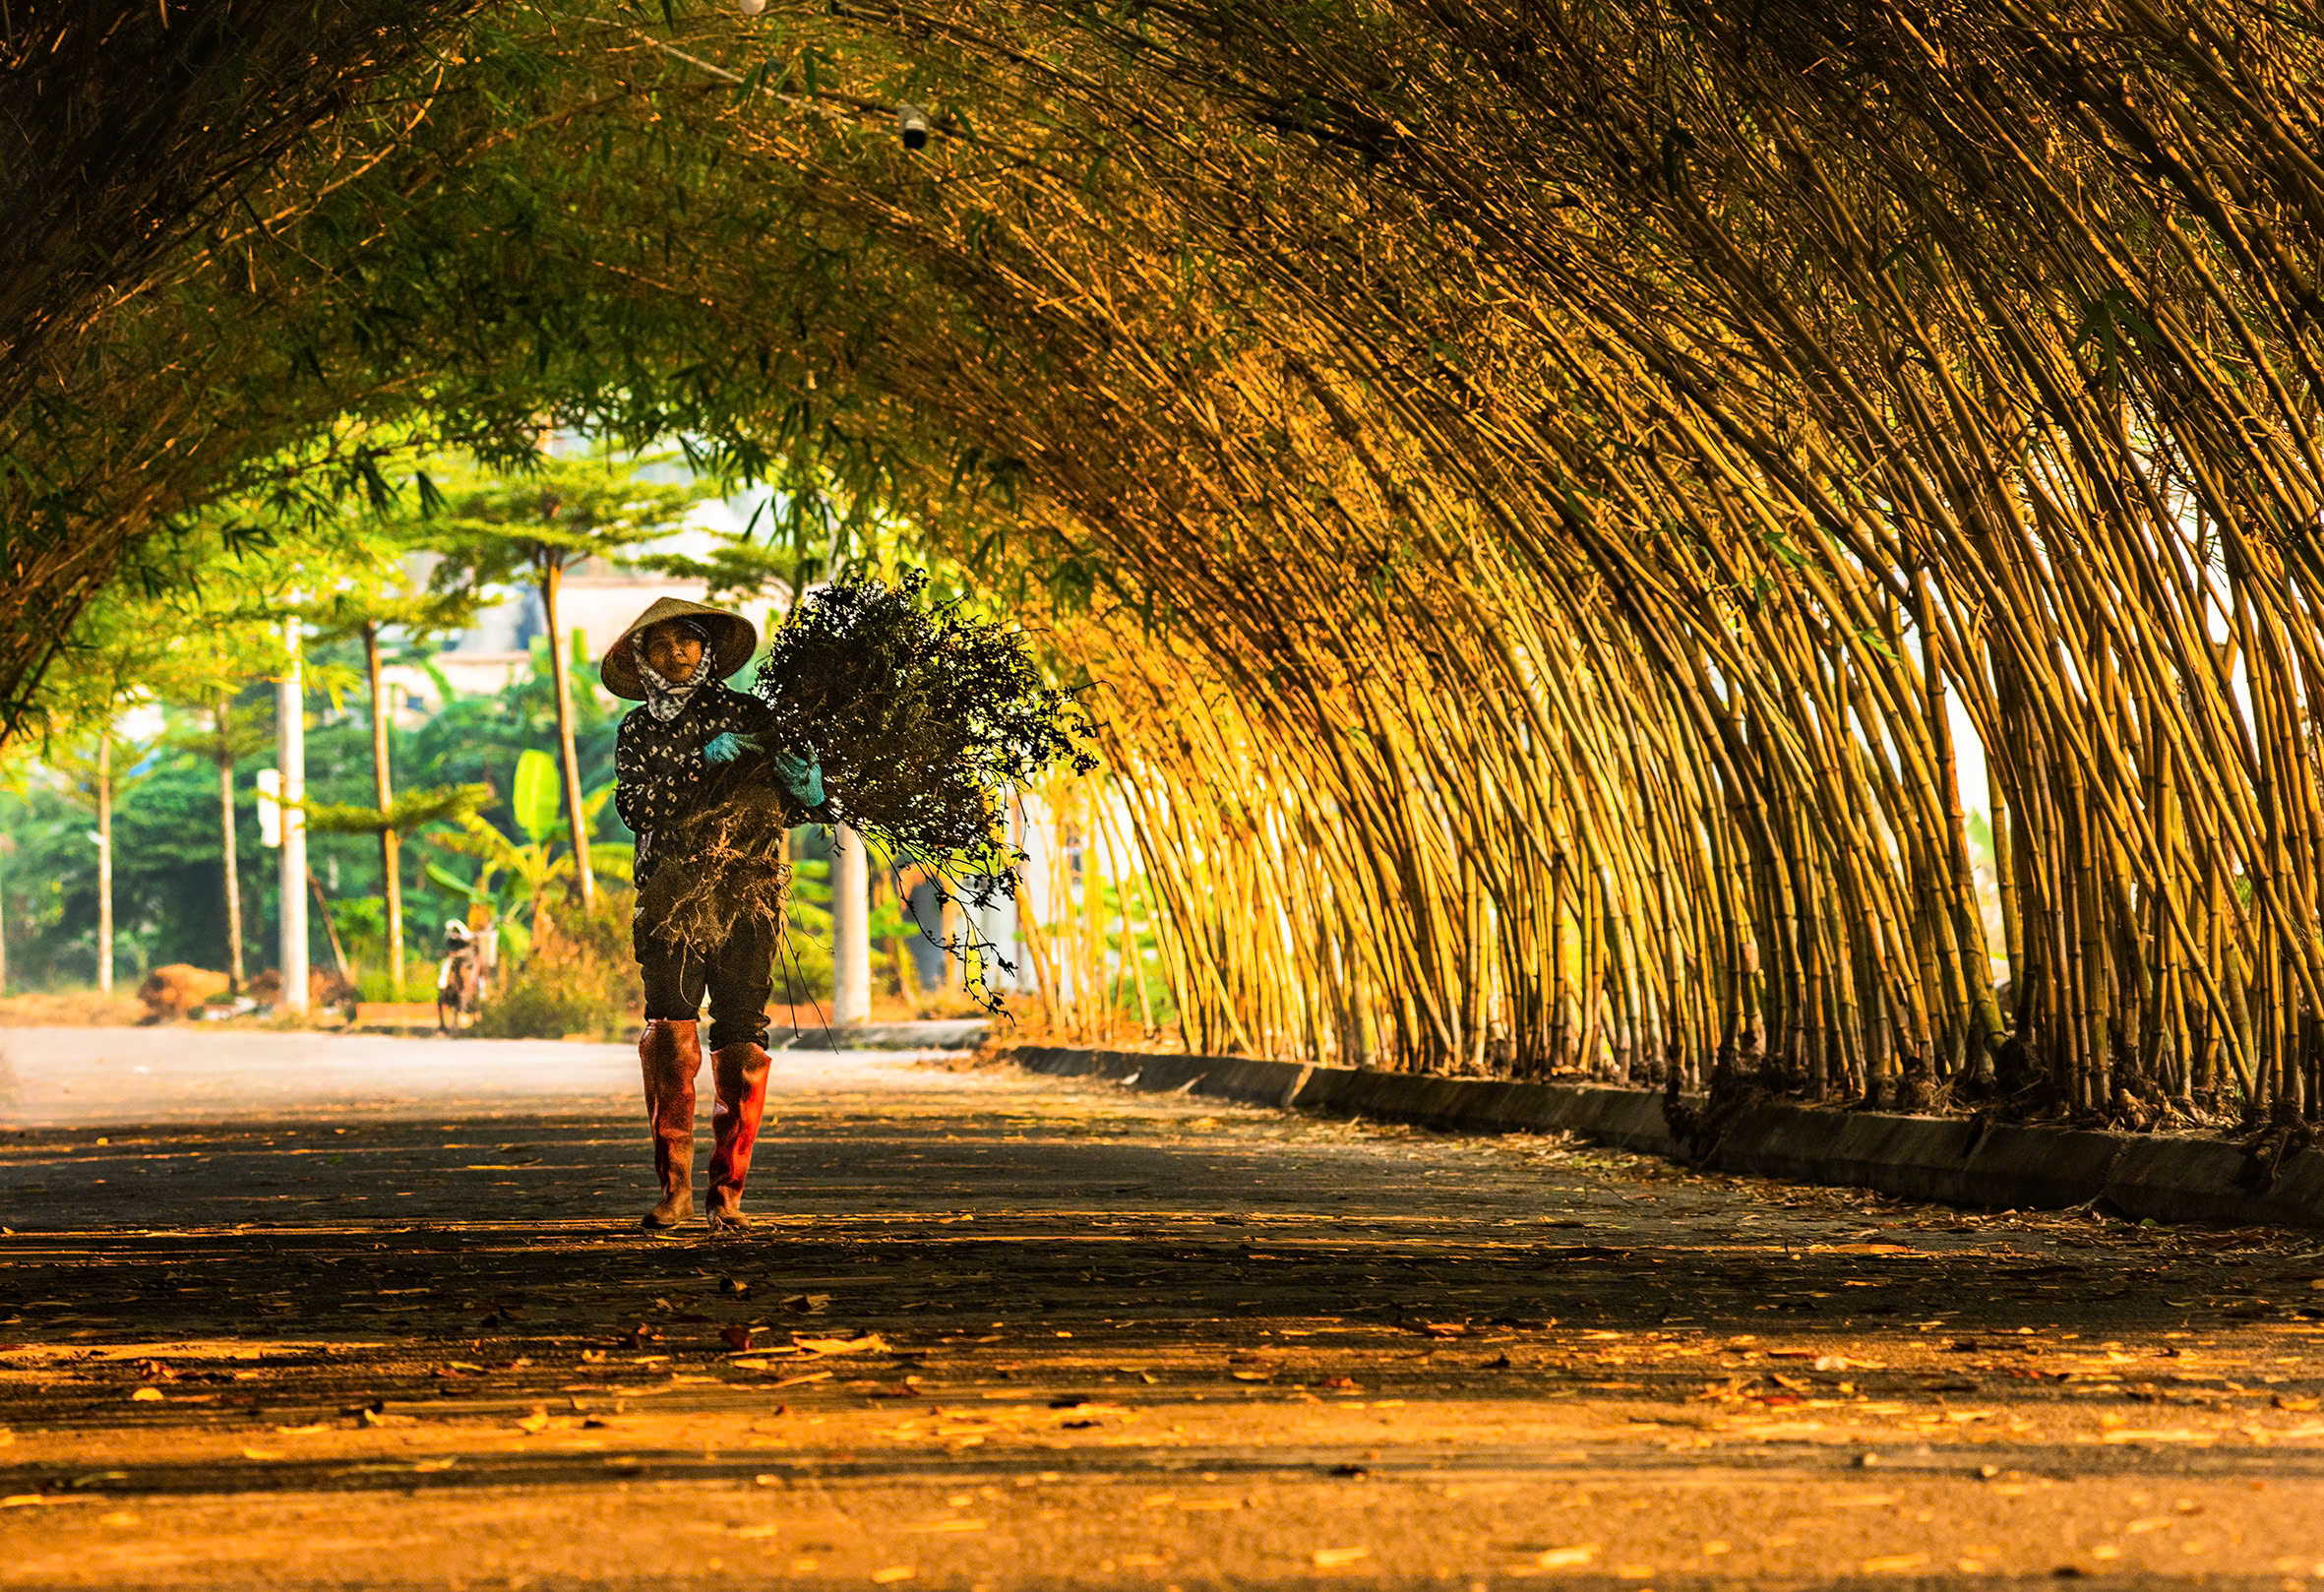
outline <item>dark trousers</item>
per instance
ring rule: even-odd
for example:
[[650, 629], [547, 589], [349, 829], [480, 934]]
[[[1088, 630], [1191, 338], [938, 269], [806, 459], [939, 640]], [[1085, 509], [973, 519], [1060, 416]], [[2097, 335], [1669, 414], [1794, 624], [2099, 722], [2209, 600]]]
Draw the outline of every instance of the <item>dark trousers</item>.
[[705, 1048], [712, 1051], [739, 1044], [764, 1044], [769, 1024], [765, 1010], [772, 988], [773, 940], [770, 928], [742, 929], [707, 955], [678, 949], [652, 932], [642, 918], [633, 921], [633, 949], [642, 971], [645, 1017], [650, 1020], [697, 1020], [706, 991], [714, 1012]]

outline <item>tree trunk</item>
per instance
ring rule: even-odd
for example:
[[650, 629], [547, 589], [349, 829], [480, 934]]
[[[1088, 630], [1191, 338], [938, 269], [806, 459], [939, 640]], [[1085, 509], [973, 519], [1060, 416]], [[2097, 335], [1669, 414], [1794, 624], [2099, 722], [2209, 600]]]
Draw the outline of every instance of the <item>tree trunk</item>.
[[306, 761], [304, 748], [302, 624], [295, 616], [285, 621], [286, 668], [276, 687], [276, 738], [280, 810], [278, 871], [280, 1011], [303, 1014], [309, 1008], [309, 934], [306, 901], [307, 847], [304, 814]]
[[346, 956], [330, 908], [330, 902], [324, 891], [319, 879], [310, 868], [307, 875], [307, 882], [317, 906], [322, 914], [339, 982], [349, 993], [357, 989], [356, 973]]
[[111, 994], [113, 979], [112, 849], [111, 845], [112, 790], [110, 727], [99, 734], [96, 784], [97, 827], [98, 915], [96, 983], [99, 994]]
[[[377, 621], [365, 621], [362, 627], [370, 693], [376, 801], [384, 819], [393, 803], [386, 690], [383, 682]], [[392, 1000], [401, 1002], [404, 996], [404, 949], [400, 888], [398, 873], [399, 836], [392, 827], [383, 827], [380, 836], [387, 956]]]
[[233, 758], [231, 753], [229, 700], [221, 694], [214, 708], [215, 758], [221, 814], [222, 871], [228, 960], [229, 996], [240, 997], [244, 980], [241, 904], [239, 892]]
[[539, 588], [544, 608], [556, 708], [561, 773], [575, 855], [576, 879], [583, 914], [593, 911], [594, 888], [574, 729], [571, 686], [557, 605], [563, 566], [553, 561], [542, 564]]

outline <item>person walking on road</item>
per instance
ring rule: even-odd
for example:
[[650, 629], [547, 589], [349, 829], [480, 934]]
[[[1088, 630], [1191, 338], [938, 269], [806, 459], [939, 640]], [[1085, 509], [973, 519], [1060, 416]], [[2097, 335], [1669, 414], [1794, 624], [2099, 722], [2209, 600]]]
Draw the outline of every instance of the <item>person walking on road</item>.
[[[772, 930], [746, 926], [706, 952], [662, 937], [643, 906], [633, 921], [633, 947], [643, 984], [645, 1024], [639, 1049], [661, 1199], [642, 1219], [647, 1229], [669, 1229], [691, 1220], [696, 1080], [703, 1056], [698, 1021], [705, 992], [711, 1004], [710, 1063], [715, 1094], [704, 1214], [712, 1230], [746, 1225], [741, 1200], [763, 1116], [770, 1060], [765, 1048], [775, 942]], [[658, 598], [607, 648], [599, 672], [610, 692], [642, 704], [624, 715], [616, 741], [616, 812], [638, 836], [634, 877], [642, 902], [654, 873], [691, 866], [672, 827], [709, 804], [711, 768], [753, 751], [781, 752], [759, 742], [770, 729], [766, 704], [723, 683], [749, 660], [757, 645], [756, 628], [739, 615], [673, 597]], [[784, 759], [801, 766], [801, 805], [815, 810], [824, 800], [813, 759]]]

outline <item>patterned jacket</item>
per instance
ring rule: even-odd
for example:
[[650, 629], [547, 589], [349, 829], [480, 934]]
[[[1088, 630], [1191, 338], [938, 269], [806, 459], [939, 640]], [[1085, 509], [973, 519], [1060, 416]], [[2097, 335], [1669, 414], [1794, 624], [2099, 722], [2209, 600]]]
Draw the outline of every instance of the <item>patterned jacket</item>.
[[771, 715], [764, 704], [714, 680], [700, 687], [668, 722], [657, 718], [642, 704], [627, 713], [618, 728], [615, 752], [615, 811], [638, 837], [634, 880], [642, 888], [664, 860], [654, 842], [657, 831], [695, 813], [704, 791], [706, 767], [702, 749], [722, 732], [750, 736], [766, 733]]

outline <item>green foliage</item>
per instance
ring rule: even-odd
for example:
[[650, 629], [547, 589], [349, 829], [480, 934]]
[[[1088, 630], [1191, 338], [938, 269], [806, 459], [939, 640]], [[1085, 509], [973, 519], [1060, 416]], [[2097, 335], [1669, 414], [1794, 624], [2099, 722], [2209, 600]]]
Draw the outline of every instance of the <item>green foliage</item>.
[[[576, 876], [572, 854], [547, 841], [514, 842], [479, 818], [471, 818], [457, 831], [436, 837], [438, 845], [479, 860], [473, 877], [463, 880], [449, 867], [431, 861], [424, 866], [428, 879], [448, 890], [463, 893], [468, 900], [486, 906], [493, 914], [505, 948], [520, 958], [530, 954], [549, 895], [559, 887], [570, 885]], [[597, 866], [616, 877], [627, 876], [628, 847], [609, 847]]]
[[629, 560], [639, 569], [665, 575], [677, 581], [702, 581], [706, 588], [703, 600], [713, 605], [759, 597], [778, 588], [787, 592], [790, 606], [795, 604], [822, 561], [811, 555], [746, 540], [727, 539], [717, 543], [703, 559], [681, 554], [651, 553]]
[[[117, 758], [128, 786], [115, 804], [115, 877], [118, 971], [125, 979], [173, 960], [222, 967], [224, 933], [214, 721], [206, 708], [171, 708], [163, 741], [139, 763]], [[4, 911], [11, 988], [86, 982], [92, 976], [95, 870], [89, 816], [55, 773], [21, 758], [15, 795], [0, 795], [0, 911]], [[445, 814], [457, 818], [474, 791], [480, 821], [505, 823], [504, 841], [524, 842], [512, 814], [515, 775], [525, 751], [536, 751], [554, 726], [546, 681], [524, 676], [499, 693], [453, 698], [433, 719], [415, 729], [391, 728], [391, 757], [409, 788], [395, 805], [399, 824], [445, 792], [461, 793]], [[369, 725], [358, 710], [327, 710], [309, 717], [310, 859], [333, 903], [382, 894], [376, 831], [367, 821], [337, 832], [312, 823], [317, 811], [374, 818]], [[274, 764], [273, 691], [261, 683], [234, 696], [230, 720], [246, 955], [253, 970], [275, 964], [277, 854], [261, 846], [253, 797], [254, 775]], [[433, 958], [442, 920], [465, 913], [478, 859], [445, 844], [456, 830], [425, 824], [407, 829], [403, 857], [407, 949], [423, 961]], [[609, 786], [615, 721], [586, 692], [576, 694], [583, 779]], [[519, 881], [494, 879], [493, 903], [510, 912], [522, 938], [529, 901]], [[600, 800], [597, 847], [618, 867], [629, 833]], [[345, 669], [352, 644], [343, 641], [318, 649], [316, 664]], [[320, 919], [313, 924], [312, 965], [330, 965]], [[377, 949], [351, 942], [350, 953], [367, 960]]]
[[473, 592], [513, 582], [532, 582], [590, 556], [630, 557], [681, 527], [694, 507], [712, 494], [712, 487], [698, 480], [675, 483], [652, 479], [646, 472], [660, 460], [624, 459], [603, 451], [583, 456], [540, 454], [520, 470], [497, 472], [457, 464], [444, 479], [423, 470], [417, 478], [418, 517], [403, 521], [414, 541], [444, 555], [431, 576], [431, 589], [441, 593]]
[[[801, 860], [793, 863], [793, 877], [786, 900], [785, 932], [776, 950], [773, 1001], [798, 1006], [827, 1002], [832, 996], [834, 971], [830, 948], [832, 929], [827, 860]], [[801, 829], [793, 834], [793, 855], [799, 855], [804, 837], [817, 831]]]
[[593, 912], [583, 915], [577, 905], [568, 907], [520, 962], [504, 964], [499, 983], [479, 1012], [474, 1031], [487, 1036], [554, 1038], [577, 1033], [601, 1038], [626, 1037], [642, 1008], [628, 932], [633, 901], [628, 890], [601, 889]]
[[560, 797], [559, 777], [554, 759], [543, 750], [527, 749], [520, 757], [515, 781], [513, 806], [519, 825], [530, 839], [537, 844], [546, 838], [558, 822]]
[[310, 802], [304, 805], [308, 831], [317, 834], [378, 834], [389, 830], [402, 836], [435, 825], [458, 825], [498, 803], [498, 797], [488, 784], [474, 783], [467, 785], [411, 789], [398, 794], [388, 809]]
[[[181, 961], [218, 968], [224, 937], [216, 771], [209, 757], [164, 744], [137, 762], [121, 759], [123, 775], [113, 817], [116, 978], [133, 982], [153, 966]], [[96, 909], [95, 848], [89, 837], [93, 824], [83, 797], [53, 770], [28, 767], [16, 793], [0, 797], [0, 904], [5, 907], [10, 984], [14, 988], [81, 984], [94, 976]], [[261, 848], [249, 777], [259, 760], [244, 764], [237, 826], [247, 929], [272, 919], [274, 853]], [[328, 951], [317, 925], [316, 966], [328, 966]]]

